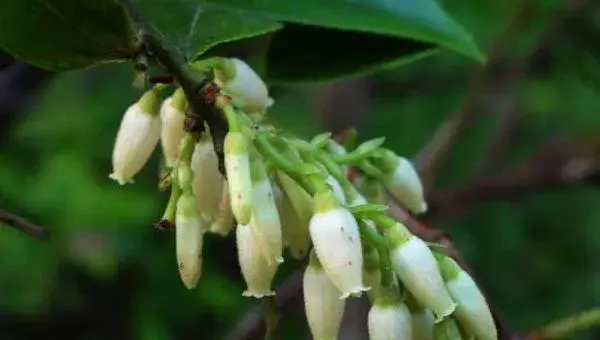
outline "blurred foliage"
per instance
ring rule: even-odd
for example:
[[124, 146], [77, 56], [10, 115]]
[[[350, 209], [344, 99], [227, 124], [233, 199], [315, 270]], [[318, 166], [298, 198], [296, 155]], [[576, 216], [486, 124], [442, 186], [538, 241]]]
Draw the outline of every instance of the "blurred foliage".
[[[48, 242], [37, 242], [9, 228], [0, 228], [0, 338], [5, 339], [44, 338], [95, 339], [118, 338], [145, 339], [214, 339], [225, 333], [255, 302], [241, 296], [243, 288], [232, 238], [209, 237], [205, 247], [205, 270], [198, 288], [188, 292], [178, 279], [172, 233], [155, 231], [150, 226], [161, 216], [167, 194], [157, 192], [158, 156], [136, 179], [136, 184], [120, 187], [108, 178], [113, 140], [123, 111], [139, 94], [131, 88], [132, 70], [126, 65], [60, 74], [40, 93], [0, 145], [0, 195], [3, 207], [51, 229], [54, 237]], [[513, 329], [532, 329], [555, 319], [600, 304], [600, 264], [595, 260], [600, 244], [598, 229], [600, 222], [600, 189], [591, 187], [537, 193], [509, 201], [475, 204], [465, 216], [446, 225], [492, 302]], [[534, 154], [544, 141], [556, 135], [583, 140], [600, 132], [600, 89], [598, 80], [600, 56], [592, 44], [599, 40], [571, 39], [572, 34], [580, 35], [586, 21], [561, 26], [562, 31], [548, 48], [548, 65], [533, 65], [535, 70], [509, 86], [523, 102], [522, 119], [506, 161], [514, 165]], [[412, 158], [440, 122], [458, 110], [463, 102], [470, 73], [479, 65], [455, 54], [443, 52], [415, 63], [372, 76], [372, 109], [358, 129], [361, 139], [383, 134], [391, 148]], [[470, 179], [498, 122], [502, 96], [491, 96], [479, 122], [459, 141], [441, 175], [439, 187], [459, 186]], [[487, 1], [443, 0], [443, 4], [486, 48], [503, 32], [522, 1]], [[275, 88], [276, 104], [269, 118], [298, 135], [307, 136], [320, 131], [311, 86]], [[537, 0], [531, 24], [524, 27], [502, 57], [518, 62], [544, 37], [555, 18], [562, 15], [563, 2], [551, 0]], [[298, 339], [298, 326], [284, 316], [284, 326], [277, 338]], [[277, 276], [280, 283], [299, 263], [290, 258]], [[491, 80], [490, 89], [500, 91], [502, 78]], [[583, 15], [598, 18], [600, 9], [597, 5]], [[578, 338], [597, 339], [600, 333], [591, 331]]]

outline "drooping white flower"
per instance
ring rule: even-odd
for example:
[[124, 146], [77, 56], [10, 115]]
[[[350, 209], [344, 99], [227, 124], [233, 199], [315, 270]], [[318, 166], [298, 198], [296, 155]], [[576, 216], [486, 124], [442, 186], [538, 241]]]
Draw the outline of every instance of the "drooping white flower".
[[177, 205], [175, 224], [176, 238], [176, 251], [180, 276], [185, 286], [189, 289], [195, 288], [201, 275], [203, 258], [202, 254], [203, 246], [203, 237], [206, 227], [196, 211], [194, 196], [189, 192], [182, 194], [178, 200]]
[[386, 235], [392, 243], [391, 259], [394, 270], [401, 281], [419, 303], [424, 307], [432, 310], [436, 316], [436, 320], [438, 321], [454, 312], [456, 306], [445, 286], [437, 262], [427, 244], [419, 238], [413, 235], [402, 224], [398, 223], [388, 230]]
[[191, 162], [191, 166], [194, 172], [193, 187], [193, 191], [196, 198], [198, 212], [203, 219], [209, 222], [213, 222], [219, 217], [219, 206], [221, 202], [225, 181], [218, 169], [218, 159], [214, 150], [213, 144], [211, 138], [204, 138], [197, 143], [195, 147]]
[[239, 107], [247, 114], [253, 114], [255, 113], [262, 114], [273, 104], [273, 100], [269, 97], [267, 87], [264, 82], [252, 68], [242, 60], [234, 58], [226, 60], [223, 69], [215, 69], [215, 83], [222, 89], [224, 93], [232, 97], [235, 105]]
[[167, 166], [170, 167], [175, 167], [180, 151], [180, 143], [184, 134], [184, 128], [185, 114], [182, 102], [185, 102], [185, 97], [182, 90], [178, 89], [173, 96], [168, 98], [161, 104], [160, 115], [162, 123], [161, 135], [160, 139]]
[[263, 256], [260, 249], [260, 244], [256, 241], [256, 237], [253, 235], [254, 231], [249, 225], [238, 225], [236, 228], [236, 238], [238, 254], [238, 258], [242, 274], [248, 288], [243, 293], [244, 296], [259, 298], [274, 295], [274, 291], [271, 288], [271, 283], [276, 272], [277, 267], [276, 263], [270, 265]]
[[404, 303], [398, 303], [382, 304], [376, 303], [369, 309], [368, 320], [369, 340], [387, 340], [412, 339], [412, 323], [410, 311]]
[[254, 230], [253, 236], [257, 237], [257, 242], [260, 244], [263, 255], [268, 263], [270, 264], [283, 262], [282, 252], [283, 242], [281, 224], [270, 179], [268, 177], [262, 160], [258, 155], [251, 160], [251, 175], [253, 188], [252, 191], [252, 215], [250, 221], [250, 225]]
[[309, 263], [304, 273], [303, 280], [303, 291], [305, 306], [305, 311], [311, 332], [315, 340], [332, 340], [337, 339], [339, 330], [345, 307], [345, 300], [339, 298], [340, 292], [327, 276], [313, 251], [311, 253]]
[[225, 166], [228, 180], [231, 204], [234, 215], [238, 223], [243, 224], [249, 224], [252, 211], [252, 183], [250, 171], [249, 148], [248, 142], [243, 133], [230, 131], [226, 136], [224, 141], [225, 157]]
[[410, 210], [414, 213], [423, 213], [427, 211], [427, 204], [424, 199], [423, 187], [419, 176], [410, 160], [399, 156], [389, 150], [383, 149], [378, 160], [378, 165], [386, 175], [384, 179], [385, 185], [392, 195]]
[[485, 298], [479, 289], [472, 277], [465, 271], [452, 259], [440, 254], [437, 258], [442, 270], [442, 274], [446, 282], [449, 293], [458, 305], [454, 314], [456, 318], [466, 332], [482, 340], [495, 340], [498, 338], [497, 331], [493, 317]]
[[144, 167], [152, 153], [158, 143], [160, 137], [161, 123], [159, 115], [160, 101], [160, 96], [156, 91], [152, 90], [146, 93], [139, 101], [129, 107], [126, 111], [121, 122], [116, 138], [112, 156], [113, 170], [109, 177], [122, 185], [133, 182], [133, 177]]
[[309, 225], [313, 210], [313, 201], [311, 196], [297, 183], [284, 172], [277, 171], [276, 176], [279, 184], [282, 189], [282, 195], [280, 207], [280, 215], [282, 226], [282, 231], [284, 242], [287, 247], [294, 258], [301, 259], [307, 255], [310, 242]]
[[413, 330], [413, 340], [433, 340], [434, 332], [435, 317], [431, 311], [426, 309], [422, 309], [418, 311], [412, 312]]
[[223, 236], [227, 236], [234, 226], [234, 218], [230, 203], [229, 192], [227, 182], [225, 179], [222, 189], [222, 193], [218, 211], [219, 211], [217, 218], [212, 222], [210, 228], [210, 232]]
[[316, 253], [325, 271], [331, 280], [341, 292], [340, 298], [346, 298], [350, 296], [359, 296], [370, 288], [365, 287], [362, 280], [363, 257], [358, 225], [350, 212], [340, 206], [337, 199], [332, 191], [326, 191], [315, 194], [315, 213], [310, 222], [309, 230]]

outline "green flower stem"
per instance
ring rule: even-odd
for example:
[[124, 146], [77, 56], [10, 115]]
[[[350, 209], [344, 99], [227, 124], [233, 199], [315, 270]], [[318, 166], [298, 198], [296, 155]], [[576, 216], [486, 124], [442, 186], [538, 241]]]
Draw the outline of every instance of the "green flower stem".
[[219, 98], [217, 101], [217, 105], [223, 112], [227, 121], [229, 130], [231, 132], [242, 132], [241, 123], [237, 113], [235, 111], [234, 107], [229, 103], [225, 103], [223, 99]]
[[390, 229], [399, 223], [399, 222], [383, 213], [371, 213], [373, 214], [368, 214], [370, 219], [371, 219], [380, 227], [384, 230], [386, 230]]
[[358, 168], [368, 175], [381, 181], [383, 181], [386, 177], [384, 173], [376, 167], [373, 165], [367, 160], [363, 160], [357, 163]]
[[353, 151], [345, 155], [336, 155], [334, 158], [335, 161], [340, 164], [346, 164], [350, 163], [355, 164], [367, 159], [376, 153], [378, 149], [383, 143], [385, 139], [384, 137], [373, 139], [365, 142], [360, 145]]
[[254, 139], [255, 146], [265, 159], [267, 159], [275, 166], [283, 171], [298, 183], [312, 196], [314, 196], [315, 191], [312, 185], [309, 184], [309, 178], [303, 176], [300, 164], [296, 164], [285, 157], [273, 146], [266, 132], [259, 132]]
[[595, 327], [600, 326], [600, 307], [596, 307], [594, 308], [575, 315], [569, 316], [561, 320], [556, 321], [548, 325], [537, 331], [533, 332], [533, 336], [530, 338], [539, 339], [564, 339], [578, 332]]
[[171, 170], [171, 191], [169, 199], [167, 205], [163, 214], [162, 219], [168, 221], [173, 224], [175, 223], [175, 218], [177, 202], [182, 192], [179, 184], [176, 171], [176, 168]]
[[383, 248], [387, 249], [390, 245], [388, 241], [382, 236], [373, 229], [367, 226], [365, 222], [357, 218], [357, 221], [359, 225], [359, 231], [362, 238], [368, 242], [372, 246], [378, 249]]
[[378, 214], [385, 213], [390, 209], [387, 205], [378, 204], [374, 204], [368, 203], [370, 204], [365, 204], [353, 206], [348, 208], [353, 214], [362, 217], [368, 217], [374, 214]]

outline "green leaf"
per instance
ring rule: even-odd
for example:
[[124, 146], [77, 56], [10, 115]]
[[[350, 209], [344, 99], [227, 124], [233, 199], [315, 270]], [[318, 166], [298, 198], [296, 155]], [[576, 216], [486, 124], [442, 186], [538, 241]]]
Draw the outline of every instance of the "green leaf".
[[182, 52], [191, 60], [196, 59], [210, 48], [219, 44], [258, 36], [276, 31], [282, 27], [280, 23], [263, 17], [235, 10], [217, 8], [209, 4], [200, 4], [202, 1], [192, 0], [172, 0], [167, 3], [163, 0], [134, 0], [134, 5], [146, 21], [150, 22], [165, 34], [171, 43], [183, 50]]
[[122, 0], [3, 0], [0, 12], [0, 47], [21, 60], [45, 69], [59, 71], [85, 67], [129, 58], [136, 51], [136, 39], [133, 24]]
[[449, 16], [434, 0], [297, 0], [293, 1], [271, 0], [197, 0], [202, 4], [211, 5], [215, 8], [235, 10], [262, 16], [273, 20], [345, 30], [362, 32], [426, 42], [444, 47], [467, 56], [482, 61], [484, 57], [466, 30]]

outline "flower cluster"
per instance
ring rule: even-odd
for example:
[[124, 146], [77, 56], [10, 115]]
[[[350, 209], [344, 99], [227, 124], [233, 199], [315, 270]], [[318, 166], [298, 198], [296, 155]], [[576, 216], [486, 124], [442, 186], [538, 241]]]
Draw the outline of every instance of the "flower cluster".
[[113, 156], [113, 173], [109, 176], [122, 184], [131, 183], [160, 141], [171, 187], [171, 195], [162, 221], [175, 227], [178, 268], [183, 282], [190, 289], [196, 286], [202, 271], [203, 245], [207, 233], [226, 235], [235, 229], [239, 262], [246, 285], [243, 295], [258, 298], [274, 295], [271, 284], [279, 266], [284, 260], [284, 248], [296, 259], [309, 258], [303, 281], [305, 308], [309, 326], [315, 339], [337, 339], [346, 299], [367, 293], [372, 305], [367, 319], [370, 339], [433, 339], [458, 334], [458, 338], [497, 339], [496, 328], [485, 299], [469, 274], [450, 258], [432, 251], [427, 243], [412, 233], [400, 222], [388, 216], [385, 203], [385, 189], [415, 215], [427, 211], [420, 180], [410, 161], [382, 147], [383, 138], [367, 141], [354, 148], [337, 144], [328, 133], [315, 136], [310, 142], [292, 137], [262, 122], [260, 118], [273, 103], [262, 80], [248, 65], [238, 59], [221, 59], [213, 73], [217, 93], [209, 104], [227, 121], [228, 131], [223, 141], [225, 174], [220, 173], [211, 133], [187, 131], [183, 126], [190, 107], [182, 90], [178, 88], [169, 98], [164, 98], [166, 86], [156, 86], [126, 111], [117, 136]]

